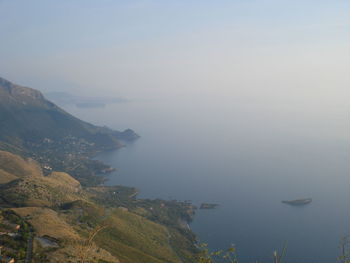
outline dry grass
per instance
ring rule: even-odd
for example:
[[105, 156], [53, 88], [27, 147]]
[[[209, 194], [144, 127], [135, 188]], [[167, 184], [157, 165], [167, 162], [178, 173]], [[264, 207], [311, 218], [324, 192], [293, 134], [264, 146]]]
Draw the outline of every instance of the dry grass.
[[22, 158], [16, 155], [4, 151], [0, 151], [0, 169], [4, 170], [6, 172], [19, 177], [32, 176], [42, 176], [42, 171], [38, 163], [31, 159], [25, 160]]
[[[53, 263], [69, 262], [80, 263], [81, 251], [82, 245], [85, 245], [85, 239], [80, 236], [73, 228], [72, 226], [68, 224], [60, 214], [48, 208], [34, 207], [25, 207], [21, 208], [12, 208], [20, 216], [31, 218], [28, 220], [33, 226], [37, 236], [49, 236], [60, 240], [62, 244], [61, 248], [44, 252], [48, 257], [48, 262]], [[91, 242], [89, 245], [87, 258], [89, 263], [96, 262], [100, 259], [113, 263], [117, 263], [121, 262], [117, 258], [107, 251], [101, 248], [97, 247], [95, 243]], [[40, 245], [36, 243], [36, 251], [42, 249]]]
[[18, 177], [5, 171], [1, 169], [0, 170], [0, 184], [4, 184], [12, 181], [18, 178]]
[[[79, 256], [77, 252], [80, 249], [74, 244], [70, 245], [52, 252], [50, 252], [49, 256], [48, 263], [60, 263], [64, 262], [79, 263], [83, 263], [79, 260]], [[96, 263], [100, 262], [97, 260], [101, 259], [107, 262], [114, 263], [119, 263], [121, 262], [117, 258], [112, 255], [107, 251], [98, 247], [94, 244], [90, 250], [89, 251], [89, 259], [84, 263]]]
[[[40, 166], [34, 161], [30, 159], [26, 160], [20, 157], [4, 151], [0, 151], [0, 174], [1, 194], [8, 203], [23, 206], [52, 206], [61, 204], [63, 202], [70, 202], [75, 200], [84, 199], [84, 195], [81, 192], [81, 186], [79, 182], [66, 173], [54, 172], [48, 176], [43, 176]], [[19, 179], [21, 180], [14, 181], [14, 180]]]
[[51, 182], [54, 186], [71, 187], [75, 190], [75, 189], [79, 188], [80, 189], [81, 187], [80, 182], [75, 179], [68, 174], [63, 172], [52, 172], [49, 176], [45, 177], [47, 180], [47, 182]]
[[[66, 173], [59, 173], [55, 172], [48, 176], [26, 176], [21, 178], [20, 180], [14, 181], [9, 184], [1, 186], [0, 193], [8, 203], [18, 206], [48, 206], [50, 207], [60, 205], [66, 202], [71, 202], [77, 200], [85, 200], [87, 198], [82, 189], [79, 182]], [[7, 178], [3, 177], [3, 181]]]
[[42, 236], [46, 235], [52, 237], [63, 240], [80, 239], [80, 237], [73, 228], [73, 227], [66, 223], [60, 216], [57, 212], [53, 210], [48, 208], [38, 207], [23, 207], [21, 208], [13, 208], [13, 211], [23, 217], [27, 216], [31, 219], [28, 220], [33, 226], [38, 236]]
[[176, 254], [169, 243], [169, 231], [163, 226], [148, 220], [145, 218], [130, 212], [124, 211], [120, 209], [115, 209], [111, 214], [108, 223], [110, 227], [109, 227], [108, 231], [104, 231], [96, 238], [96, 242], [104, 247], [113, 254], [117, 255], [121, 260], [123, 262], [180, 262]]

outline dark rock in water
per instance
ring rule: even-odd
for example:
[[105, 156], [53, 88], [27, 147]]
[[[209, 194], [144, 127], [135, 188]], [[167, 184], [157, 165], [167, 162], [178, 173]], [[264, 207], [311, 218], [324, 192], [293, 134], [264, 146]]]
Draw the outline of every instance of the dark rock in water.
[[200, 209], [214, 209], [218, 207], [220, 205], [218, 204], [204, 203], [203, 202], [200, 206]]
[[283, 203], [296, 206], [304, 205], [308, 204], [312, 202], [312, 199], [311, 198], [308, 198], [304, 199], [299, 199], [287, 201], [282, 201], [282, 203]]

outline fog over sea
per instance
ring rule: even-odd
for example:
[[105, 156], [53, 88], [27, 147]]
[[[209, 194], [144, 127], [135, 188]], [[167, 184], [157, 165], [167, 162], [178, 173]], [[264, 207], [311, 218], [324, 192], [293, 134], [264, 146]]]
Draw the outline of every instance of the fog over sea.
[[[190, 200], [197, 205], [204, 202], [221, 204], [217, 210], [198, 210], [194, 222], [190, 225], [201, 241], [209, 244], [210, 249], [223, 249], [235, 244], [241, 262], [271, 262], [272, 252], [288, 241], [286, 263], [323, 263], [336, 262], [339, 242], [343, 236], [350, 234], [350, 135], [349, 108], [348, 103], [325, 98], [321, 101], [311, 97], [300, 99], [285, 96], [283, 100], [245, 97], [236, 98], [217, 95], [213, 97], [168, 97], [108, 105], [104, 108], [79, 108], [66, 105], [65, 110], [87, 121], [120, 130], [131, 128], [141, 135], [140, 139], [117, 151], [102, 153], [96, 157], [118, 169], [111, 175], [108, 183], [137, 187], [140, 191], [139, 197]], [[314, 199], [310, 205], [296, 207], [282, 204], [280, 200], [289, 200], [309, 197]]]

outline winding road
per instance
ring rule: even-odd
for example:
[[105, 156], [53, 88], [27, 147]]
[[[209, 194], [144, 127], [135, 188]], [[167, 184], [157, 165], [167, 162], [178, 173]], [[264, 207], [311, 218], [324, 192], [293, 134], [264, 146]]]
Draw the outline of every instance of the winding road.
[[31, 229], [28, 240], [27, 247], [26, 255], [24, 263], [31, 263], [32, 261], [33, 246], [33, 242], [34, 234], [32, 230]]

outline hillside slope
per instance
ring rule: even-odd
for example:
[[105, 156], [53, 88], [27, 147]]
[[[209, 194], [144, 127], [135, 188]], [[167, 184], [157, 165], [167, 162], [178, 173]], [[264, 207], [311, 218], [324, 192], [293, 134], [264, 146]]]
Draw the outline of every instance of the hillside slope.
[[68, 136], [72, 136], [84, 139], [95, 144], [99, 149], [120, 147], [123, 144], [118, 140], [130, 140], [135, 139], [137, 135], [131, 133], [129, 129], [123, 132], [114, 131], [105, 127], [98, 127], [82, 121], [66, 112], [51, 102], [45, 99], [43, 95], [38, 91], [33, 89], [16, 85], [0, 77], [0, 140], [4, 142], [12, 144], [16, 146], [26, 148], [27, 142], [36, 143], [41, 143], [43, 139], [58, 140]]
[[[135, 190], [121, 186], [109, 187], [84, 187], [68, 174], [53, 172], [49, 175], [45, 176], [36, 162], [30, 159], [25, 159], [10, 153], [0, 151], [0, 179], [0, 193], [0, 207], [6, 207], [21, 217], [32, 226], [35, 234], [33, 263], [79, 262], [83, 254], [88, 257], [85, 262], [156, 263], [192, 263], [197, 251], [194, 245], [195, 240], [193, 234], [179, 222], [189, 220], [192, 216], [192, 206], [188, 204], [174, 201], [150, 200], [135, 199]], [[9, 239], [0, 242], [6, 247], [13, 242]], [[103, 227], [94, 238], [90, 239], [92, 234]]]
[[136, 140], [139, 136], [129, 128], [122, 132], [112, 130], [107, 127], [101, 127], [93, 125], [78, 119], [44, 98], [44, 97], [39, 91], [14, 84], [0, 77], [0, 149], [24, 156], [33, 158], [41, 164], [41, 166], [48, 169], [43, 172], [48, 173], [52, 170], [68, 172], [83, 183], [92, 185], [101, 183], [104, 178], [95, 176], [107, 171], [111, 171], [110, 167], [99, 162], [90, 160], [89, 157], [99, 151], [116, 149], [123, 146], [122, 141]]

